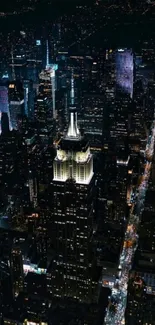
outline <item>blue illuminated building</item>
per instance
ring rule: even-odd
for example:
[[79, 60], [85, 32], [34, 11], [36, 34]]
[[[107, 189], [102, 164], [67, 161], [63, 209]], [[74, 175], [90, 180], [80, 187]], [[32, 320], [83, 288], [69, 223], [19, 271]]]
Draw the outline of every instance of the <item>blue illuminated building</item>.
[[121, 91], [130, 95], [131, 99], [133, 95], [133, 65], [134, 67], [133, 58], [133, 54], [131, 49], [118, 49], [116, 53], [116, 86], [117, 90]]

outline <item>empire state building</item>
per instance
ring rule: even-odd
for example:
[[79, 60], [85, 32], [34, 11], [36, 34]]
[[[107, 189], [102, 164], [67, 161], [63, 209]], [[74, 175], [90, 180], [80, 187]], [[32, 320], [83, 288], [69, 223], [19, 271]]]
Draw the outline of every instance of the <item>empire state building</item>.
[[93, 159], [89, 145], [84, 136], [80, 134], [77, 123], [77, 115], [76, 108], [72, 105], [70, 109], [70, 121], [67, 133], [60, 141], [54, 163], [54, 176], [53, 181], [54, 195], [53, 219], [55, 231], [55, 243], [56, 257], [54, 261], [54, 269], [52, 277], [52, 289], [54, 296], [61, 297], [71, 297], [84, 302], [91, 302], [92, 294], [92, 254], [91, 245], [93, 229], [93, 192], [94, 188], [93, 165]]

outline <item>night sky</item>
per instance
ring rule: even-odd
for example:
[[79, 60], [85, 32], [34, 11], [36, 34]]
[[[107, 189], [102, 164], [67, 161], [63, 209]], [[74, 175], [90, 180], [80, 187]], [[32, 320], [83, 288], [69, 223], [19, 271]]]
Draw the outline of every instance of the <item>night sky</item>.
[[[29, 5], [36, 5], [36, 3], [37, 1], [23, 0], [15, 0], [13, 1], [7, 0], [3, 1], [0, 1], [0, 10], [18, 8], [16, 7], [21, 7], [22, 5], [26, 6]], [[68, 4], [75, 3], [75, 4], [80, 2], [81, 3], [89, 3], [92, 1], [84, 0], [51, 0], [51, 4], [53, 4], [55, 6], [62, 4]], [[48, 2], [49, 4], [49, 1], [45, 0], [38, 0], [38, 4], [46, 4]]]

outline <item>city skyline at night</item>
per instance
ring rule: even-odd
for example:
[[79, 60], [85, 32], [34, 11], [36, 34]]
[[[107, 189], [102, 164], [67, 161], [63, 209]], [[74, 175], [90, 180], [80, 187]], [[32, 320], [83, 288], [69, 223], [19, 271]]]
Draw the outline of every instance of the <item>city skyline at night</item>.
[[155, 29], [154, 1], [127, 1], [103, 0], [81, 1], [61, 0], [57, 2], [50, 0], [21, 0], [12, 2], [8, 1], [0, 5], [0, 149], [0, 325], [154, 325], [155, 315], [155, 227], [154, 223], [155, 161]]

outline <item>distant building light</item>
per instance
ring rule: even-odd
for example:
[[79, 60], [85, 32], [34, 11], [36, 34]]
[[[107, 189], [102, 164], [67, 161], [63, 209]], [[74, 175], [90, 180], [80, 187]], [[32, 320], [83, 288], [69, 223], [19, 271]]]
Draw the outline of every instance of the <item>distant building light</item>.
[[22, 105], [24, 102], [24, 98], [23, 100], [15, 101], [10, 101], [10, 104], [13, 105]]
[[122, 160], [124, 159], [121, 160], [117, 159], [117, 165], [122, 165], [127, 166], [129, 162], [130, 157], [129, 155], [127, 160]]
[[24, 31], [20, 31], [20, 33], [22, 36], [26, 36], [26, 33]]
[[23, 266], [23, 270], [25, 275], [29, 272], [31, 272], [37, 274], [46, 274], [47, 270], [47, 269], [40, 268], [39, 269], [37, 265], [32, 263], [28, 261], [24, 261]]
[[3, 79], [8, 79], [9, 77], [8, 73], [7, 73], [3, 75], [2, 78]]
[[41, 45], [41, 40], [36, 40], [36, 45], [39, 46]]
[[66, 51], [58, 51], [58, 54], [63, 54], [64, 55], [69, 53]]

